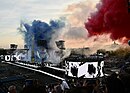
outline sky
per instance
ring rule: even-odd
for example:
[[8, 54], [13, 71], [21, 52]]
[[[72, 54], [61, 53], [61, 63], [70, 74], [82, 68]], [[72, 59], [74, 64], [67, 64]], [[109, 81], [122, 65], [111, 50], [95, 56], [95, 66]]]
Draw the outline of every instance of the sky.
[[[71, 29], [68, 30], [72, 31], [68, 34], [66, 34], [65, 39], [70, 37], [68, 36], [67, 35], [69, 35], [73, 34], [73, 29], [74, 29], [74, 30], [78, 36], [84, 37], [84, 35], [86, 32], [85, 33], [83, 28], [82, 28], [86, 18], [89, 14], [86, 14], [89, 13], [93, 10], [94, 7], [92, 7], [93, 3], [95, 6], [96, 4], [99, 0], [55, 0], [57, 1], [51, 0], [0, 0], [0, 47], [9, 47], [10, 43], [14, 43], [21, 47], [24, 45], [24, 37], [19, 33], [18, 29], [20, 26], [21, 19], [22, 21], [31, 22], [34, 20], [39, 20], [47, 22], [52, 19], [56, 19], [62, 16], [68, 15], [69, 13], [68, 20], [71, 20], [70, 23], [71, 24]], [[78, 34], [81, 32], [76, 32], [76, 31], [78, 28], [80, 31], [80, 26], [83, 31], [83, 33], [82, 34]], [[80, 8], [85, 9], [82, 11], [77, 11], [78, 9], [80, 10]], [[76, 29], [72, 27], [78, 27]], [[85, 2], [89, 2], [88, 4]], [[84, 19], [84, 15], [86, 15], [85, 17]], [[78, 26], [76, 26], [77, 24], [78, 22]], [[77, 7], [78, 5], [78, 8], [74, 8]], [[86, 11], [86, 13], [85, 12], [83, 11]], [[86, 6], [87, 4], [87, 8]], [[72, 20], [70, 19], [74, 19]], [[75, 37], [74, 35], [73, 37]]]
[[46, 21], [46, 22], [50, 20], [51, 19], [55, 19], [62, 15], [64, 10], [67, 6], [68, 5], [72, 3], [76, 3], [80, 1], [81, 0], [58, 0], [54, 2], [54, 0], [0, 0], [0, 33], [0, 47], [8, 47], [10, 43], [15, 43], [21, 46], [24, 43], [22, 35], [20, 34], [19, 33], [17, 29], [20, 25], [20, 21], [23, 20], [29, 21], [38, 20]]

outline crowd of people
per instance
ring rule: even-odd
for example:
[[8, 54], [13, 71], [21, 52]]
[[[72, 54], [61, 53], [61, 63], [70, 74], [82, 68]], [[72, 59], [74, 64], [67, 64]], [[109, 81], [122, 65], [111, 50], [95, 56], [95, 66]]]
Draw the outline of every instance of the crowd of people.
[[76, 79], [73, 78], [62, 81], [60, 79], [58, 82], [51, 84], [44, 84], [44, 85], [39, 83], [38, 80], [34, 80], [30, 79], [26, 80], [23, 86], [21, 91], [19, 92], [17, 91], [17, 87], [19, 86], [13, 85], [9, 86], [8, 88], [2, 87], [0, 87], [0, 93], [130, 93], [130, 89], [128, 85], [123, 82], [122, 77], [121, 77], [115, 73], [114, 73], [110, 76], [100, 78], [90, 79], [82, 79], [84, 78], [78, 79], [80, 78]]

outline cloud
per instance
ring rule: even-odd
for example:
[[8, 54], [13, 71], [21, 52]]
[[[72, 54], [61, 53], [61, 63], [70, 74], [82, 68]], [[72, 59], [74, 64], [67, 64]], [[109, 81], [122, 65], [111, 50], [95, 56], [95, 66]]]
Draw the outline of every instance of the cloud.
[[[17, 35], [15, 33], [19, 32], [17, 30], [18, 26], [19, 28], [20, 21], [21, 19], [30, 21], [37, 20], [42, 20], [47, 22], [48, 20], [57, 18], [59, 16], [63, 13], [60, 12], [64, 9], [65, 3], [66, 0], [59, 0], [54, 3], [54, 0], [1, 0], [0, 7], [0, 21], [1, 19], [0, 25], [1, 31], [0, 40], [5, 39], [4, 37], [5, 35], [7, 39], [6, 40], [10, 39], [11, 40], [12, 38], [12, 42], [14, 41], [15, 43], [15, 41], [11, 36], [11, 34]], [[68, 0], [67, 3], [71, 1], [75, 1], [73, 0]], [[21, 43], [23, 43], [22, 41]]]
[[[65, 10], [67, 21], [68, 19], [68, 24], [65, 31], [64, 30], [63, 38], [67, 41], [77, 41], [83, 39], [81, 40], [86, 40], [88, 37], [88, 33], [86, 29], [85, 28], [84, 24], [89, 16], [90, 16], [91, 12], [96, 11], [96, 5], [98, 1], [99, 0], [87, 0], [80, 2], [68, 5], [68, 6]], [[71, 47], [73, 44], [72, 45], [69, 44]], [[83, 44], [82, 42], [81, 44]]]
[[[68, 27], [67, 25], [65, 32], [64, 30], [63, 38], [65, 41], [65, 46], [68, 48], [78, 48], [85, 47], [89, 47], [94, 51], [91, 51], [91, 53], [94, 52], [92, 53], [96, 52], [96, 50], [100, 49], [104, 49], [109, 50], [118, 48], [118, 46], [110, 46], [113, 44], [113, 40], [109, 38], [111, 34], [105, 34], [98, 36], [94, 36], [90, 37], [88, 36], [89, 34], [87, 30], [86, 28], [85, 30], [85, 22], [89, 21], [87, 20], [93, 12], [97, 11], [96, 8], [99, 2], [99, 0], [86, 0], [84, 1], [77, 3], [69, 5], [66, 10], [65, 10], [68, 22]], [[118, 42], [120, 41], [115, 41]]]
[[84, 23], [86, 22], [87, 18], [88, 17], [89, 17], [92, 12], [96, 11], [96, 7], [95, 9], [97, 2], [98, 4], [99, 0], [87, 0], [74, 4], [69, 5], [65, 11], [68, 12], [68, 17], [67, 15], [68, 20], [70, 20], [71, 25], [74, 26], [79, 26], [77, 27], [82, 26], [84, 27]]

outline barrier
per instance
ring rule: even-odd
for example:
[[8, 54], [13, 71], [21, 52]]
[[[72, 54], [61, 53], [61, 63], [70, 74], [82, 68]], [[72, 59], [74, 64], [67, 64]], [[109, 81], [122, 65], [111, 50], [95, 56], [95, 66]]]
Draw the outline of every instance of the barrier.
[[24, 66], [13, 63], [9, 62], [5, 62], [11, 65], [17, 66], [23, 68], [30, 70], [31, 70], [44, 74], [52, 77], [60, 80], [65, 80], [65, 79], [52, 74], [39, 70], [31, 68]]

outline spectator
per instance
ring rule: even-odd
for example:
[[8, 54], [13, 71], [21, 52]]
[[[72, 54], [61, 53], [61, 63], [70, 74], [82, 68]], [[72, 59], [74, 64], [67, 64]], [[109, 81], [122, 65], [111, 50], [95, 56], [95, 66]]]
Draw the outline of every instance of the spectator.
[[16, 87], [13, 85], [12, 85], [8, 88], [9, 92], [10, 93], [18, 93], [16, 91]]
[[61, 83], [60, 80], [57, 84], [57, 85], [54, 86], [54, 88], [56, 92], [57, 93], [63, 93], [62, 86], [61, 88]]
[[125, 93], [125, 89], [123, 84], [119, 78], [116, 77], [119, 76], [115, 73], [113, 73], [107, 80], [107, 84], [106, 84], [108, 89], [108, 93]]
[[70, 89], [70, 88], [65, 80], [63, 80], [61, 84], [61, 87], [63, 91], [66, 89]]

